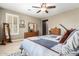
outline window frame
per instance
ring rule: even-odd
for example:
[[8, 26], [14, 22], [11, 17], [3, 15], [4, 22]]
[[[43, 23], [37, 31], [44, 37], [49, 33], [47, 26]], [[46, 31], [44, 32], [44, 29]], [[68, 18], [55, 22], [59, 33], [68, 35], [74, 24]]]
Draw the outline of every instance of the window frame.
[[14, 27], [13, 23], [14, 23], [13, 17], [17, 17], [17, 30], [16, 34], [13, 30], [13, 28], [11, 30], [11, 35], [18, 35], [19, 33], [19, 16], [14, 14], [6, 13], [6, 23], [10, 23], [8, 21], [8, 15], [12, 17], [11, 21], [12, 20], [11, 24], [12, 22], [12, 28], [13, 26]]

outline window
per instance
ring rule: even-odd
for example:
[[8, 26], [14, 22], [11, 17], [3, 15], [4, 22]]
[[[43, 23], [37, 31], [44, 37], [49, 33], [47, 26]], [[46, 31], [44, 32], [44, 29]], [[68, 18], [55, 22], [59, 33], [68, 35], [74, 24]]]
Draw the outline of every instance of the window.
[[19, 33], [19, 16], [17, 15], [10, 14], [6, 13], [6, 23], [9, 23], [10, 27], [11, 36], [12, 35], [18, 35]]

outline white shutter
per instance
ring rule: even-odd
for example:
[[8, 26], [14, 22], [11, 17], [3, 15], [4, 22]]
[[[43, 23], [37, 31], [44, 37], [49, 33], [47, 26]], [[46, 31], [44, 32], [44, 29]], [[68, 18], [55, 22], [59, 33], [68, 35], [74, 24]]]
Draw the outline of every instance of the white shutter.
[[6, 22], [9, 23], [10, 27], [11, 35], [18, 35], [19, 33], [19, 16], [11, 14], [6, 13]]

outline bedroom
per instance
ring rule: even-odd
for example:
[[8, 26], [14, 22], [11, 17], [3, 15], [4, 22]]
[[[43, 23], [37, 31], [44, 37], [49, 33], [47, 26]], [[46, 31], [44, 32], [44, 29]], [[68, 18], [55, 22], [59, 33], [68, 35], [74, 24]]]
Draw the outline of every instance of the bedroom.
[[[57, 54], [58, 53], [52, 54], [53, 53], [56, 51], [50, 51], [52, 50], [48, 48], [50, 47], [46, 47], [46, 48], [38, 44], [35, 44], [34, 42], [30, 41], [32, 42], [28, 42], [29, 41], [31, 40], [28, 40], [27, 39], [36, 39], [37, 41], [38, 37], [42, 36], [40, 37], [43, 38], [47, 38], [51, 40], [51, 38], [49, 36], [56, 34], [57, 34], [57, 39], [58, 38], [59, 38], [67, 31], [63, 29], [64, 28], [59, 25], [61, 24], [67, 28], [68, 30], [73, 29], [74, 29], [78, 28], [79, 24], [78, 22], [79, 20], [78, 21], [79, 17], [79, 3], [55, 3], [55, 4], [53, 3], [46, 3], [46, 7], [47, 5], [48, 4], [48, 6], [56, 6], [53, 8], [47, 9], [48, 12], [41, 11], [38, 13], [36, 12], [40, 10], [40, 8], [34, 8], [31, 6], [36, 6], [40, 7], [43, 3], [24, 3], [26, 4], [20, 3], [21, 4], [15, 3], [0, 3], [0, 19], [1, 17], [0, 22], [0, 43], [4, 45], [0, 45], [0, 55], [7, 56], [5, 55], [9, 56], [7, 55], [11, 56], [16, 55], [18, 56], [23, 54], [24, 55], [28, 55], [24, 52], [26, 51], [22, 51], [19, 49], [21, 44], [23, 43], [21, 42], [25, 42], [24, 40], [27, 40], [28, 44], [24, 44], [22, 45], [26, 45], [30, 48], [28, 48], [29, 50], [27, 51], [31, 51], [29, 53], [29, 55], [33, 56], [48, 55], [61, 55], [61, 53]], [[9, 25], [10, 31], [6, 31], [10, 33], [6, 35], [7, 34], [3, 34], [6, 32], [5, 27], [3, 27], [4, 24], [2, 23], [8, 23]], [[50, 33], [50, 31], [53, 27], [54, 30], [54, 28], [58, 29], [58, 28], [60, 29], [59, 33], [56, 33], [56, 30], [55, 33]], [[10, 40], [9, 41], [13, 42], [11, 43], [7, 43], [8, 39], [7, 41], [5, 37], [6, 36], [9, 35]], [[45, 19], [46, 21], [44, 22], [47, 22], [47, 27], [43, 27], [43, 23]], [[41, 48], [49, 52], [46, 52], [46, 54], [43, 54], [44, 51], [42, 50], [41, 49]], [[35, 48], [37, 49], [35, 50], [34, 51], [34, 47], [37, 46], [39, 47]], [[46, 37], [41, 37], [44, 35], [43, 34], [48, 36]], [[38, 50], [39, 49], [40, 51], [38, 52], [37, 53], [36, 51], [37, 50], [37, 52]], [[75, 32], [74, 34], [77, 36], [77, 35]], [[29, 38], [31, 37], [28, 36], [32, 36], [34, 37]], [[72, 54], [72, 55], [77, 53], [78, 52]], [[33, 52], [31, 49], [33, 48]], [[52, 36], [55, 37], [56, 37], [56, 36]], [[43, 41], [46, 42], [48, 41]], [[31, 45], [33, 44], [34, 46]], [[26, 37], [30, 37], [28, 38]], [[29, 33], [30, 32], [32, 33]]]

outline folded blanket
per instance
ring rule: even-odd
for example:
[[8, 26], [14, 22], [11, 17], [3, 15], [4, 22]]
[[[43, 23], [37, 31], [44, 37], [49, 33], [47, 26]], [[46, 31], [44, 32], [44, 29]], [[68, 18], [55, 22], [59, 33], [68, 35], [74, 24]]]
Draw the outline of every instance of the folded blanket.
[[45, 47], [51, 49], [51, 47], [52, 47], [58, 44], [59, 43], [54, 41], [42, 39], [37, 39], [39, 40], [30, 40], [32, 41]]

